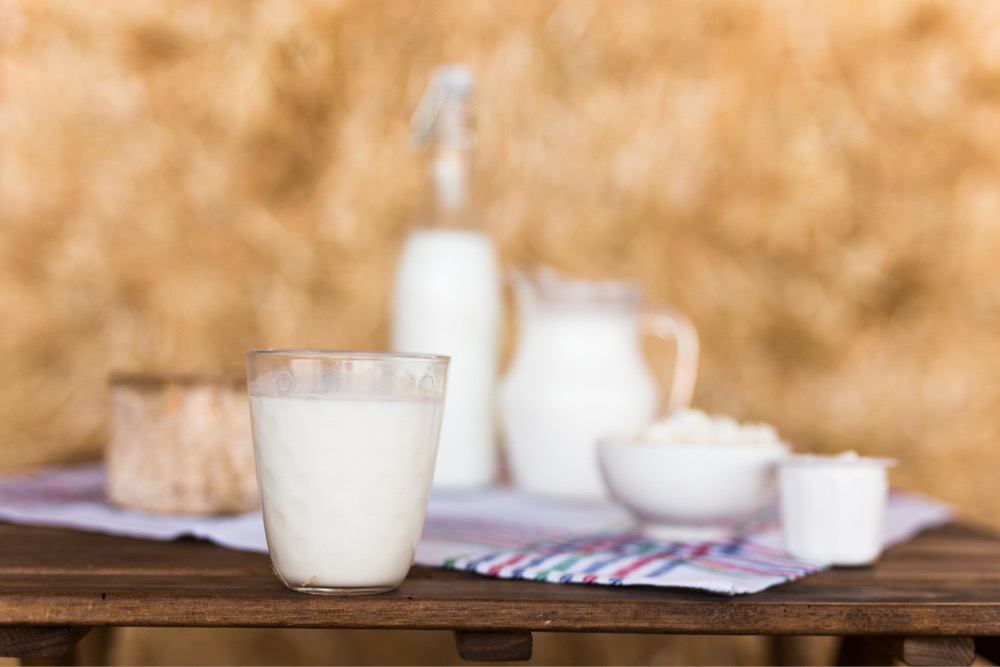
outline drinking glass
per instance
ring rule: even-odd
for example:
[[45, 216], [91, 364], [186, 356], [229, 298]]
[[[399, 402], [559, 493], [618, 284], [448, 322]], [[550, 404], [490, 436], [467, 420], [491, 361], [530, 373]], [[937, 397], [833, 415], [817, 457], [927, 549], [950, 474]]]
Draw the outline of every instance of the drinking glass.
[[449, 357], [433, 355], [318, 350], [265, 349], [246, 352], [248, 388], [255, 459], [268, 548], [274, 571], [286, 586], [298, 592], [338, 595], [379, 593], [398, 587], [409, 570], [426, 514], [441, 423]]

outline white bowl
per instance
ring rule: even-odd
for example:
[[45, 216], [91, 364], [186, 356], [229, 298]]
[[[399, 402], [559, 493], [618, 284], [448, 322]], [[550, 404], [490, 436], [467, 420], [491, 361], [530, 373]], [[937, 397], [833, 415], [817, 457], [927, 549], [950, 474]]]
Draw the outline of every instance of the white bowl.
[[647, 532], [665, 539], [709, 539], [730, 533], [768, 504], [775, 492], [777, 463], [788, 456], [788, 447], [782, 443], [742, 445], [635, 442], [623, 440], [605, 440], [598, 445], [599, 462], [607, 485], [613, 496], [643, 519]]

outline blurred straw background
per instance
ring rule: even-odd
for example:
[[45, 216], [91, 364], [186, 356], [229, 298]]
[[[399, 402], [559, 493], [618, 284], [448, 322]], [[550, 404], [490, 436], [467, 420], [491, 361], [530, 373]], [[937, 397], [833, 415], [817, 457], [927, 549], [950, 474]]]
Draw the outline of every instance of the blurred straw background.
[[153, 0], [88, 3], [0, 0], [0, 403], [0, 472], [99, 456], [104, 443], [108, 371], [241, 371], [243, 350], [261, 346], [384, 347], [387, 343], [389, 290], [397, 253], [421, 192], [421, 159], [407, 150], [408, 119], [435, 65], [464, 61], [478, 74], [482, 225], [493, 234], [505, 264], [545, 262], [573, 275], [640, 280], [651, 298], [674, 303], [690, 315], [703, 336], [703, 360], [695, 407], [773, 423], [798, 450], [856, 450], [900, 459], [893, 482], [955, 502], [968, 517], [1000, 528], [1000, 500], [992, 474], [1000, 464], [1000, 4], [971, 1], [721, 2], [559, 1], [321, 2]]

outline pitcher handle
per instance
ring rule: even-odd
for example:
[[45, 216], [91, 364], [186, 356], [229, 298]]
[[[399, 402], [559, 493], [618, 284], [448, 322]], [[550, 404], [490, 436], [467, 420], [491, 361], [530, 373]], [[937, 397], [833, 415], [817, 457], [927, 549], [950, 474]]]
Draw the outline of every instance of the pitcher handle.
[[676, 356], [670, 394], [667, 403], [668, 412], [690, 405], [697, 376], [699, 353], [699, 338], [696, 329], [688, 317], [678, 310], [668, 306], [660, 304], [646, 308], [642, 318], [643, 328], [661, 339], [674, 339]]

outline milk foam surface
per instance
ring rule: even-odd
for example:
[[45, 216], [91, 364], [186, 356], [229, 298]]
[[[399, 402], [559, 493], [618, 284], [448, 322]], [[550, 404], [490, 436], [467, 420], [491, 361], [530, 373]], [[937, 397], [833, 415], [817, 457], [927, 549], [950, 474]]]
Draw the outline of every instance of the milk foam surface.
[[442, 400], [342, 400], [323, 398], [250, 397], [258, 480], [268, 545], [276, 572], [291, 586], [340, 588], [394, 587], [405, 578], [422, 531], [433, 472], [437, 444], [435, 436], [442, 414]]

